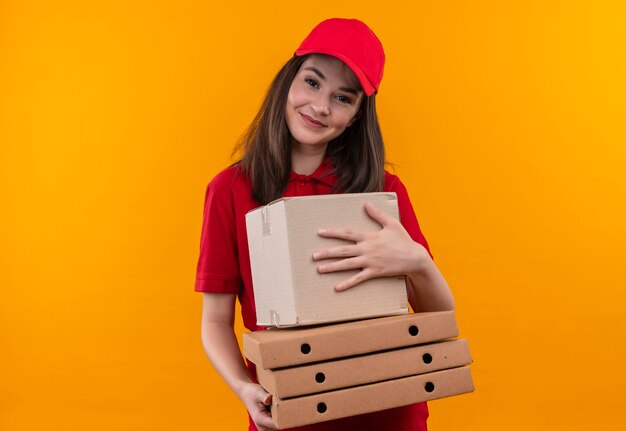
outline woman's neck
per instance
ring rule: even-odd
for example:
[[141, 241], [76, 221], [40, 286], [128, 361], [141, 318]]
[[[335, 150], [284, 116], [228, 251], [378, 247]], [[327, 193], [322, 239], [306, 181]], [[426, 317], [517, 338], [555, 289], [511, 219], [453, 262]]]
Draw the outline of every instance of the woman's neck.
[[292, 169], [295, 173], [303, 175], [310, 175], [319, 167], [324, 159], [326, 150], [326, 146], [315, 148], [307, 148], [295, 143], [292, 146], [291, 157]]

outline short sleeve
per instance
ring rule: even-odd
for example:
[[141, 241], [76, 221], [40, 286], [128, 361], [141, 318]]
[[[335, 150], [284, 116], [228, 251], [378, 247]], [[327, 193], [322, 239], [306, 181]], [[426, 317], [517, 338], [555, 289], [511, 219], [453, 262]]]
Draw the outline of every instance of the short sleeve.
[[201, 238], [200, 251], [197, 267], [195, 290], [201, 292], [224, 293], [238, 293], [242, 283], [239, 268], [236, 225], [232, 188], [227, 178], [223, 175], [219, 175], [208, 184], [206, 191]]
[[407, 189], [398, 177], [387, 173], [385, 180], [385, 191], [397, 193], [400, 221], [413, 240], [425, 247], [425, 248], [432, 257], [428, 243], [423, 234], [420, 227], [409, 197]]

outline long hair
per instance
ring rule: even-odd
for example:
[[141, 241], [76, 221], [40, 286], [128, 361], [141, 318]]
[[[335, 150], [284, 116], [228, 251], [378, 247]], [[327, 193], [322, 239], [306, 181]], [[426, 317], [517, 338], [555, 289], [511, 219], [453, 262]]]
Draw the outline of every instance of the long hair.
[[[294, 56], [282, 67], [270, 85], [259, 111], [235, 148], [234, 154], [241, 153], [240, 163], [244, 172], [251, 181], [253, 197], [261, 204], [266, 204], [280, 197], [283, 193], [289, 181], [291, 170], [291, 152], [292, 138], [288, 128], [285, 116], [285, 108], [289, 89], [301, 66], [308, 56]], [[339, 178], [333, 192], [343, 192], [350, 193], [383, 191], [385, 156], [384, 145], [376, 111], [375, 94], [368, 97], [364, 96], [356, 120], [340, 136], [329, 142], [326, 152], [333, 164], [333, 174]]]

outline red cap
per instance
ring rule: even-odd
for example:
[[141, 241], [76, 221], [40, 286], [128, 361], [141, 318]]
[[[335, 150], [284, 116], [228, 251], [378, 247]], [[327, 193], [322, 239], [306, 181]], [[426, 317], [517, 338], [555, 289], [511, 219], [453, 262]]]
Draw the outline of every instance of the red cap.
[[377, 92], [383, 75], [385, 56], [381, 42], [367, 25], [356, 19], [331, 18], [319, 23], [304, 40], [295, 52], [296, 56], [311, 54], [324, 54], [336, 57], [344, 62], [354, 72], [361, 84], [366, 95], [369, 96]]

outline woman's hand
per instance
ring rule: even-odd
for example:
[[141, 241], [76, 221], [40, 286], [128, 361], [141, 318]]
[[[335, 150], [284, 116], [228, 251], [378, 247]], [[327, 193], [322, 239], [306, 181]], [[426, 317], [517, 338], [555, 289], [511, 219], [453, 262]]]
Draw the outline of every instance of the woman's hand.
[[319, 234], [324, 237], [345, 239], [354, 243], [322, 250], [315, 252], [312, 258], [317, 261], [334, 258], [341, 258], [341, 260], [329, 263], [320, 263], [317, 268], [318, 272], [323, 273], [356, 269], [361, 269], [361, 271], [344, 281], [336, 285], [335, 289], [339, 291], [350, 288], [362, 282], [375, 277], [409, 275], [419, 271], [430, 258], [426, 249], [421, 245], [413, 241], [398, 219], [380, 211], [369, 202], [365, 204], [366, 213], [383, 227], [380, 231], [373, 232], [357, 231], [344, 228], [340, 229], [332, 228], [320, 229]]
[[277, 429], [272, 420], [268, 408], [271, 404], [272, 396], [263, 389], [260, 385], [253, 383], [246, 383], [241, 389], [239, 395], [246, 407], [250, 415], [258, 430], [259, 431], [275, 430]]
[[362, 282], [375, 277], [405, 275], [407, 279], [407, 293], [409, 301], [414, 311], [441, 311], [454, 309], [454, 299], [445, 279], [436, 266], [425, 248], [413, 240], [398, 220], [378, 210], [370, 203], [366, 203], [365, 208], [368, 215], [382, 226], [381, 230], [374, 232], [355, 231], [348, 229], [323, 229], [318, 233], [324, 237], [345, 239], [354, 243], [322, 250], [314, 252], [313, 259], [319, 261], [326, 259], [341, 259], [334, 262], [319, 264], [317, 268], [320, 273], [359, 269], [358, 273], [336, 285], [335, 289], [339, 291], [350, 288]]

